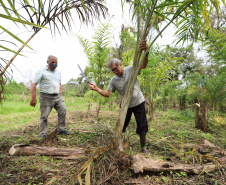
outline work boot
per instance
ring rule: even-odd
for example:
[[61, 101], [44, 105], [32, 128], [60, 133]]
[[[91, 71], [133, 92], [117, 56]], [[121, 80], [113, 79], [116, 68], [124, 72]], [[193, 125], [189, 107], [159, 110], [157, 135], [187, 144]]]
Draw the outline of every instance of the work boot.
[[70, 133], [68, 131], [64, 130], [60, 131], [57, 131], [57, 135], [69, 135]]
[[141, 149], [142, 153], [146, 153], [147, 155], [148, 152], [146, 148], [146, 135], [140, 135], [140, 139]]
[[42, 134], [40, 136], [42, 139], [46, 139], [47, 135], [46, 134]]

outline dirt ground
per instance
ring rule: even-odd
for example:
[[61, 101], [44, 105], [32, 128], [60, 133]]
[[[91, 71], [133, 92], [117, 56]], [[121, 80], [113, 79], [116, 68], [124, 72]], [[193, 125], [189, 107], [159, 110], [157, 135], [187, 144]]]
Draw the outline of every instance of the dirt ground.
[[[13, 184], [30, 184], [34, 185], [49, 184], [80, 184], [76, 175], [80, 172], [83, 165], [90, 159], [95, 159], [91, 162], [90, 177], [90, 184], [110, 184], [114, 185], [129, 184], [155, 184], [165, 184], [180, 185], [184, 184], [195, 185], [225, 185], [225, 169], [220, 169], [214, 172], [195, 175], [177, 172], [169, 173], [158, 172], [156, 173], [145, 172], [138, 174], [134, 174], [130, 167], [132, 162], [132, 156], [140, 152], [139, 138], [134, 134], [125, 140], [129, 145], [125, 147], [125, 151], [121, 153], [115, 153], [112, 148], [106, 149], [112, 146], [112, 142], [113, 130], [117, 119], [118, 113], [105, 111], [101, 112], [99, 119], [96, 118], [95, 112], [87, 111], [71, 111], [67, 113], [67, 128], [71, 134], [67, 136], [62, 136], [58, 135], [47, 142], [38, 136], [38, 119], [25, 128], [20, 128], [14, 131], [1, 133], [0, 150], [0, 185]], [[86, 156], [79, 159], [65, 159], [61, 157], [43, 156], [39, 155], [23, 156], [12, 156], [8, 154], [9, 150], [14, 144], [24, 144], [38, 146], [43, 146], [72, 149], [73, 148], [83, 148], [86, 152]], [[145, 155], [148, 158], [158, 158], [161, 153], [165, 149], [155, 145], [148, 143], [150, 153]], [[51, 114], [49, 118], [49, 133], [54, 130], [57, 122], [57, 118], [56, 114]], [[169, 152], [169, 157], [165, 160], [170, 160], [173, 162], [183, 162], [173, 156], [172, 152]], [[85, 171], [80, 177], [85, 184], [85, 175], [90, 172]]]

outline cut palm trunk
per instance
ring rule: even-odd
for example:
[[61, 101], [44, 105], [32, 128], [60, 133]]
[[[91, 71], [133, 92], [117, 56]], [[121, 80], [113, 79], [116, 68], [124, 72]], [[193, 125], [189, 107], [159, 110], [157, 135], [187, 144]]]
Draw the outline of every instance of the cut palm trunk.
[[23, 145], [15, 144], [10, 148], [9, 153], [11, 155], [15, 155], [13, 156], [20, 155], [38, 155], [53, 156], [58, 157], [70, 159], [79, 159], [87, 156], [85, 154], [86, 152], [86, 150], [81, 148], [67, 149], [63, 148], [45, 147], [35, 146], [27, 145]]
[[133, 161], [131, 168], [134, 172], [135, 173], [143, 173], [144, 171], [153, 172], [169, 172], [173, 171], [178, 172], [185, 172], [191, 174], [199, 174], [203, 172], [212, 172], [216, 170], [218, 170], [225, 167], [226, 161], [226, 156], [223, 157], [218, 160], [221, 161], [221, 164], [217, 164], [212, 162], [205, 164], [202, 165], [198, 164], [182, 164], [180, 163], [176, 164], [171, 162], [155, 161], [151, 159], [146, 159], [143, 155], [137, 154], [139, 155], [134, 156], [132, 161]]

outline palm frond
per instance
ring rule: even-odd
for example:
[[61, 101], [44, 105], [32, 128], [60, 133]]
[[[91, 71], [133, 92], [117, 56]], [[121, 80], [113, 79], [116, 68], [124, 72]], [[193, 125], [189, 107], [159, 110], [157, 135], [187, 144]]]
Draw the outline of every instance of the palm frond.
[[[72, 10], [76, 10], [78, 17], [82, 22], [87, 24], [90, 23], [92, 24], [94, 19], [99, 19], [102, 17], [106, 17], [107, 13], [107, 9], [104, 5], [104, 0], [87, 0], [83, 1], [71, 0], [48, 0], [50, 1], [44, 0], [32, 1], [24, 0], [20, 0], [16, 1], [12, 0], [7, 0], [7, 2], [0, 1], [0, 3], [4, 10], [6, 15], [0, 13], [0, 17], [11, 21], [18, 22], [23, 24], [32, 26], [34, 33], [26, 42], [23, 41], [17, 37], [12, 33], [8, 31], [7, 33], [15, 39], [23, 44], [21, 48], [17, 51], [13, 51], [13, 50], [4, 46], [0, 46], [5, 50], [11, 51], [16, 54], [12, 58], [7, 64], [0, 72], [0, 78], [3, 83], [3, 77], [8, 68], [16, 57], [21, 51], [24, 47], [40, 30], [46, 26], [48, 26], [53, 29], [51, 29], [51, 33], [61, 32], [60, 27], [67, 32], [72, 30], [72, 26], [71, 22], [73, 22], [74, 16], [70, 15], [73, 13]], [[5, 32], [5, 26], [2, 25], [2, 28]], [[16, 15], [16, 18], [11, 15]], [[0, 89], [0, 96], [2, 92]], [[66, 24], [64, 23], [66, 19]]]
[[[0, 46], [1, 49], [2, 47], [3, 51], [9, 51], [13, 53], [17, 54], [21, 56], [24, 56], [8, 48], [1, 45]], [[1, 73], [0, 72], [0, 74], [1, 74]]]
[[0, 18], [2, 18], [16, 22], [29, 25], [32, 26], [42, 28], [47, 28], [42, 26], [41, 25], [35, 24], [32, 22], [31, 22], [24, 20], [18, 19], [14, 17], [5, 15], [4, 14], [0, 14]]
[[[29, 2], [26, 0], [21, 0], [17, 2], [12, 1], [8, 0], [8, 4], [1, 1], [1, 4], [7, 14], [8, 15], [0, 14], [0, 18], [4, 18], [12, 21], [17, 22], [28, 25], [33, 26], [33, 30], [36, 32], [45, 26], [49, 25], [50, 28], [53, 28], [53, 33], [56, 33], [56, 31], [61, 32], [59, 26], [60, 24], [63, 30], [67, 31], [68, 30], [72, 30], [72, 26], [71, 22], [73, 22], [73, 18], [71, 14], [70, 10], [74, 9], [77, 10], [78, 16], [82, 22], [88, 23], [92, 23], [93, 19], [100, 19], [101, 16], [105, 17], [107, 13], [107, 8], [103, 5], [104, 1], [102, 0], [80, 1], [70, 0], [72, 1], [62, 0], [54, 1], [54, 2], [50, 0], [47, 5], [46, 1], [39, 0], [38, 2], [32, 1], [34, 2]], [[18, 17], [16, 19], [10, 15], [13, 13]], [[23, 18], [19, 13], [20, 11], [24, 11], [23, 14]], [[65, 19], [67, 24], [65, 26]], [[10, 33], [14, 36], [15, 34]], [[84, 10], [84, 6], [86, 7]]]
[[1, 29], [11, 36], [18, 41], [29, 48], [32, 49], [32, 48], [25, 43], [19, 38], [17, 36], [10, 32], [6, 29], [0, 25], [0, 29]]
[[[90, 173], [90, 168], [93, 161], [95, 159], [100, 155], [109, 150], [113, 147], [111, 145], [109, 146], [101, 147], [97, 149], [94, 153], [94, 156], [89, 159], [75, 174], [75, 178], [79, 178], [78, 179], [81, 185], [82, 180], [80, 179], [82, 179], [81, 176], [85, 170], [87, 170], [89, 175]], [[86, 176], [86, 180], [89, 180], [89, 176]]]
[[86, 54], [89, 60], [91, 60], [92, 51], [92, 47], [90, 41], [89, 43], [89, 39], [88, 41], [87, 39], [83, 37], [78, 35], [78, 38], [80, 43], [83, 47], [84, 51]]

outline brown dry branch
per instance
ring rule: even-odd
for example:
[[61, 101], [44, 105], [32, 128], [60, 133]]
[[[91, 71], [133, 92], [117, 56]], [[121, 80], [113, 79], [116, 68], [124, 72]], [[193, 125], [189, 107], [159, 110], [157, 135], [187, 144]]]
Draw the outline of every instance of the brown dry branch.
[[100, 182], [96, 184], [99, 185], [100, 185], [104, 183], [108, 180], [117, 172], [118, 172], [118, 169], [117, 169], [110, 174], [103, 180]]
[[158, 139], [156, 142], [157, 144], [173, 136], [167, 136], [169, 137], [165, 137], [161, 139]]

